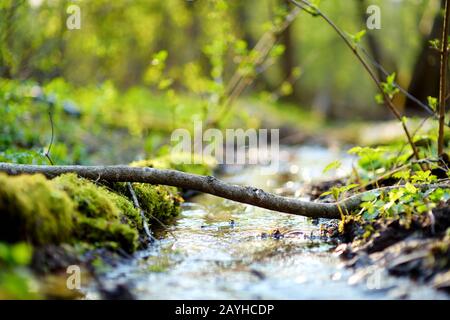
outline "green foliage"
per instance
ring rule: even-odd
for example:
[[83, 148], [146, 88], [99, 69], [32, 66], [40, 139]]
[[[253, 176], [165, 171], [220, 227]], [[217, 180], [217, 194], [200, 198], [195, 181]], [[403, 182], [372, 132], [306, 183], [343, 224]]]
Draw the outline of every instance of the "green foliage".
[[427, 97], [428, 104], [432, 109], [432, 110], [436, 112], [437, 110], [438, 103], [438, 99], [434, 97], [428, 96], [430, 97]]
[[0, 243], [0, 264], [10, 266], [27, 266], [31, 262], [32, 254], [32, 248], [28, 243], [21, 242], [11, 245], [1, 242]]
[[395, 83], [396, 74], [395, 72], [388, 76], [387, 76], [386, 80], [387, 81], [382, 83], [382, 87], [385, 94], [391, 99], [400, 91]]
[[433, 40], [429, 40], [430, 47], [439, 51], [441, 50], [441, 46], [440, 41], [439, 39], [431, 39]]
[[11, 244], [0, 242], [0, 299], [35, 299], [40, 297], [39, 294], [31, 290], [34, 280], [31, 274], [27, 271], [26, 266], [28, 266], [31, 261], [33, 249], [29, 244], [22, 242]]
[[385, 156], [388, 154], [386, 147], [378, 147], [374, 148], [368, 147], [358, 147], [351, 148], [348, 152], [349, 154], [353, 154], [359, 157], [358, 163], [360, 167], [366, 170], [371, 171], [384, 167], [389, 167], [392, 160], [388, 157]]
[[325, 173], [331, 170], [340, 168], [342, 164], [341, 161], [337, 160], [335, 161], [334, 161], [329, 164], [324, 168], [323, 173]]
[[353, 35], [354, 34], [348, 34], [349, 37], [353, 43], [355, 45], [359, 44], [365, 35], [366, 35], [367, 31], [367, 30], [364, 29], [360, 31]]
[[429, 170], [425, 171], [417, 170], [412, 177], [409, 171], [406, 170], [395, 173], [394, 177], [404, 180], [405, 183], [403, 187], [396, 188], [386, 192], [377, 191], [371, 192], [362, 198], [361, 213], [366, 220], [371, 220], [380, 217], [384, 218], [399, 219], [408, 227], [412, 215], [427, 212], [434, 208], [442, 202], [450, 199], [450, 191], [439, 188], [435, 188], [425, 189], [416, 187], [415, 184], [429, 184], [435, 182], [437, 178]]
[[338, 201], [339, 201], [342, 195], [351, 190], [354, 189], [360, 185], [356, 184], [350, 184], [340, 187], [333, 187], [328, 191], [321, 194], [321, 196], [323, 196], [332, 195], [335, 200]]

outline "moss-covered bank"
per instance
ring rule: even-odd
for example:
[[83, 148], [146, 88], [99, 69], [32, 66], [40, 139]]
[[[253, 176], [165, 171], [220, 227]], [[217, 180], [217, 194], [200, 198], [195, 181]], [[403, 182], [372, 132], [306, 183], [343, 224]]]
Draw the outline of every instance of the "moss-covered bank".
[[[121, 192], [115, 192], [92, 182], [72, 174], [63, 175], [52, 180], [47, 180], [43, 175], [25, 175], [14, 177], [0, 174], [0, 241], [11, 243], [23, 241], [38, 245], [85, 242], [98, 246], [106, 245], [123, 249], [128, 252], [134, 252], [139, 246], [139, 236], [143, 230], [142, 216], [127, 196], [126, 188], [122, 188]], [[152, 224], [151, 217], [165, 219], [176, 216], [179, 211], [179, 206], [182, 200], [178, 195], [176, 189], [162, 186], [135, 184], [134, 188], [145, 214], [148, 224]]]
[[[144, 218], [149, 226], [154, 226], [156, 221], [168, 221], [177, 216], [183, 199], [176, 188], [138, 183], [133, 183], [132, 187], [138, 200], [142, 213], [135, 206], [126, 183], [117, 183], [110, 185], [105, 185], [78, 177], [74, 174], [66, 174], [50, 180], [41, 175], [9, 176], [0, 172], [0, 244], [0, 248], [12, 248], [23, 243], [28, 245], [33, 255], [21, 268], [31, 264], [36, 271], [43, 273], [65, 269], [64, 261], [78, 262], [82, 263], [93, 259], [81, 257], [90, 255], [97, 259], [99, 255], [105, 255], [105, 251], [123, 253], [131, 253], [145, 245], [148, 239], [144, 231]], [[199, 174], [211, 174], [214, 163], [189, 165], [185, 164], [176, 164], [184, 155], [176, 159], [168, 156], [157, 159], [138, 162], [132, 165], [176, 169]], [[29, 296], [19, 292], [10, 292], [2, 289], [11, 281], [20, 281], [25, 293], [26, 285], [32, 277], [18, 278], [15, 273], [16, 267], [7, 267], [0, 251], [0, 296], [12, 298], [28, 298]]]
[[[179, 214], [180, 204], [183, 200], [175, 187], [160, 186], [138, 183], [131, 184], [144, 214], [142, 215], [132, 202], [132, 198], [126, 183], [117, 183], [106, 186], [78, 177], [74, 174], [66, 174], [50, 180], [41, 175], [8, 176], [0, 173], [0, 241], [11, 243], [22, 241], [37, 245], [85, 242], [96, 245], [109, 244], [133, 253], [140, 245], [139, 238], [143, 232], [144, 218], [150, 226], [156, 220], [167, 221]], [[160, 168], [169, 168], [201, 174], [211, 174], [214, 164], [211, 159], [203, 164], [184, 164], [187, 156], [181, 154], [177, 156], [169, 155], [154, 159], [137, 162], [130, 164], [136, 166], [150, 166]]]

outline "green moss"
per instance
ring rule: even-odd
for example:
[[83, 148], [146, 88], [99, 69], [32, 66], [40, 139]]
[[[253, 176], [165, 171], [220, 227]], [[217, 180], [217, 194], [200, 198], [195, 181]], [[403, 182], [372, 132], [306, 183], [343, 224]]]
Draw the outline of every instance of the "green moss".
[[[146, 218], [150, 220], [155, 217], [161, 220], [167, 220], [178, 215], [180, 210], [179, 204], [184, 200], [177, 194], [177, 189], [172, 187], [162, 186], [155, 186], [147, 184], [135, 183], [133, 185], [139, 202], [146, 214]], [[144, 167], [150, 167], [162, 169], [172, 169], [180, 171], [202, 175], [211, 175], [218, 164], [213, 157], [202, 157], [200, 160], [199, 156], [187, 153], [171, 153], [160, 157], [148, 160], [137, 161], [130, 164], [131, 166]]]
[[67, 174], [58, 177], [52, 180], [53, 184], [58, 188], [66, 192], [74, 202], [77, 210], [79, 212], [75, 219], [76, 226], [74, 234], [75, 239], [85, 241], [97, 243], [108, 242], [117, 242], [117, 246], [131, 252], [135, 250], [138, 246], [138, 239], [139, 231], [142, 227], [142, 220], [139, 212], [128, 199], [121, 195], [112, 192], [102, 186], [99, 186], [88, 180], [77, 177], [75, 174]]
[[176, 188], [164, 186], [157, 186], [139, 183], [134, 183], [133, 187], [139, 202], [146, 215], [147, 220], [150, 222], [153, 216], [161, 220], [168, 220], [173, 217], [176, 217], [180, 212], [180, 204], [184, 201], [177, 193]]
[[[177, 188], [165, 186], [140, 183], [133, 183], [132, 185], [139, 203], [144, 213], [146, 220], [149, 225], [153, 223], [152, 219], [155, 217], [161, 220], [170, 220], [170, 218], [176, 217], [180, 212], [180, 204], [184, 201], [182, 197], [178, 195], [178, 191]], [[128, 195], [129, 191], [125, 183], [116, 183], [113, 187], [116, 191], [123, 195]]]
[[91, 243], [116, 249], [120, 248], [125, 250], [128, 252], [134, 252], [138, 247], [138, 234], [137, 230], [126, 224], [122, 223], [119, 221], [112, 221], [102, 218], [90, 218], [81, 216], [77, 223], [77, 228], [75, 232], [75, 238]]
[[66, 193], [55, 188], [51, 182], [41, 175], [24, 175], [11, 177], [0, 172], [0, 240], [11, 242], [27, 241], [39, 245], [50, 243], [61, 243], [69, 240], [74, 226], [73, 218], [76, 212], [73, 203]]
[[120, 215], [120, 211], [112, 200], [112, 193], [105, 188], [97, 185], [85, 179], [80, 178], [73, 174], [65, 174], [52, 180], [53, 184], [58, 188], [66, 192], [74, 202], [78, 211], [89, 217], [94, 218], [101, 217], [109, 219], [117, 219]]
[[[78, 177], [74, 174], [66, 174], [49, 181], [43, 175], [26, 175], [11, 177], [0, 173], [0, 240], [12, 243], [24, 241], [37, 245], [68, 243], [74, 244], [81, 243], [88, 243], [93, 245], [124, 249], [130, 253], [139, 247], [139, 236], [143, 231], [143, 223], [141, 214], [134, 206], [130, 200], [126, 184], [118, 184], [116, 192], [85, 179]], [[163, 221], [179, 215], [180, 203], [184, 200], [178, 195], [177, 188], [136, 183], [132, 185], [149, 224], [153, 216]]]

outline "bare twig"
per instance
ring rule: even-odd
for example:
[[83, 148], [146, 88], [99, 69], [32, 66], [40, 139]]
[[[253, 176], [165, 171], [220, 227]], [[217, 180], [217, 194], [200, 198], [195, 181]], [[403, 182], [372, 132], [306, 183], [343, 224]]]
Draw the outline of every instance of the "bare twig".
[[[49, 178], [68, 173], [74, 173], [81, 177], [94, 180], [99, 177], [103, 180], [111, 182], [136, 182], [167, 185], [182, 188], [195, 190], [231, 200], [275, 211], [315, 218], [340, 218], [342, 208], [349, 212], [358, 209], [362, 198], [368, 192], [374, 192], [374, 190], [364, 192], [334, 203], [322, 203], [302, 201], [295, 198], [285, 197], [269, 193], [254, 187], [229, 184], [211, 176], [204, 176], [177, 171], [151, 168], [141, 168], [125, 166], [63, 166], [29, 165], [0, 163], [0, 171], [11, 175], [26, 174], [42, 174]], [[450, 188], [450, 184], [426, 184], [415, 186], [423, 190], [438, 188]], [[386, 192], [404, 186], [397, 186], [380, 188], [376, 190]]]
[[141, 216], [143, 223], [143, 228], [146, 234], [150, 241], [151, 242], [156, 241], [156, 240], [153, 236], [150, 230], [144, 213], [140, 205], [134, 190], [131, 183], [127, 181], [127, 187], [130, 194], [132, 198], [133, 203], [135, 207], [139, 212]]
[[44, 155], [49, 161], [51, 165], [55, 165], [54, 164], [50, 156], [51, 148], [53, 144], [54, 136], [54, 126], [52, 113], [50, 110], [48, 113], [51, 126], [51, 138], [50, 143], [48, 147], [46, 153], [45, 151]]
[[[408, 98], [419, 106], [426, 111], [429, 115], [438, 118], [433, 110], [429, 105], [425, 104], [418, 99], [401, 86], [401, 85], [394, 81], [393, 85]], [[359, 44], [355, 44], [358, 48], [364, 55], [371, 64], [377, 69], [386, 77], [390, 75], [382, 65], [373, 58], [370, 55], [364, 47]]]
[[[144, 229], [146, 233], [152, 240], [156, 240], [152, 235], [150, 230], [146, 221], [145, 215], [142, 209], [139, 204], [138, 200], [133, 187], [131, 183], [127, 181], [127, 186], [130, 193], [131, 194], [134, 205], [140, 212], [142, 218], [144, 222]], [[167, 230], [170, 235], [175, 239], [177, 239], [175, 235], [170, 231], [168, 226], [159, 219], [156, 217], [150, 214], [151, 218], [155, 220], [166, 230]]]
[[448, 56], [448, 40], [450, 12], [450, 0], [445, 0], [445, 12], [441, 43], [441, 50], [440, 54], [441, 58], [440, 71], [440, 80], [439, 103], [439, 124], [438, 147], [438, 155], [441, 156], [444, 152], [444, 136], [445, 120], [446, 104], [445, 102], [447, 86], [447, 78]]

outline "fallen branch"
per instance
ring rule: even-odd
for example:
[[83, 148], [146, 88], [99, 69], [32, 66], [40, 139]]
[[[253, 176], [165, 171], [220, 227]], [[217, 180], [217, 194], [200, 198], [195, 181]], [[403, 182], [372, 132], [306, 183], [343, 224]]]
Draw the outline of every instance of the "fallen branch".
[[[334, 203], [322, 203], [303, 201], [293, 198], [275, 195], [254, 187], [234, 185], [222, 181], [212, 176], [204, 176], [172, 170], [150, 168], [148, 167], [143, 168], [126, 166], [63, 166], [31, 165], [0, 163], [0, 172], [4, 172], [10, 175], [29, 174], [42, 174], [49, 178], [53, 178], [66, 173], [74, 173], [81, 177], [96, 181], [104, 180], [110, 182], [135, 182], [165, 185], [195, 190], [231, 200], [279, 212], [315, 218], [340, 218], [340, 208], [345, 209], [349, 212], [359, 208], [362, 196], [375, 190], [364, 192]], [[437, 188], [450, 188], [450, 184], [428, 184], [415, 186], [423, 190]], [[403, 187], [401, 185], [376, 189], [376, 191], [387, 191]]]

